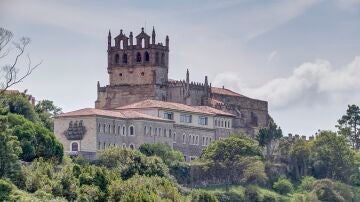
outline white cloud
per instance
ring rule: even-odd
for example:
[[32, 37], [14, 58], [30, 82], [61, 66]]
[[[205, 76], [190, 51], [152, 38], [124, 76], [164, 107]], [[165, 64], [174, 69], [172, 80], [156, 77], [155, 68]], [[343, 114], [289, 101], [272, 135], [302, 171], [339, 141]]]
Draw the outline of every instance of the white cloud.
[[269, 105], [275, 108], [283, 108], [290, 105], [303, 104], [309, 105], [320, 104], [327, 102], [337, 103], [335, 102], [347, 103], [353, 101], [351, 98], [358, 97], [358, 93], [360, 89], [360, 56], [358, 56], [346, 66], [339, 68], [334, 68], [329, 61], [323, 60], [317, 60], [314, 62], [307, 62], [294, 69], [293, 73], [287, 77], [281, 78], [274, 78], [258, 88], [250, 88], [243, 85], [242, 84], [239, 77], [232, 73], [225, 73], [218, 75], [215, 79], [215, 85], [225, 85], [225, 86], [238, 91], [248, 96], [269, 101]]

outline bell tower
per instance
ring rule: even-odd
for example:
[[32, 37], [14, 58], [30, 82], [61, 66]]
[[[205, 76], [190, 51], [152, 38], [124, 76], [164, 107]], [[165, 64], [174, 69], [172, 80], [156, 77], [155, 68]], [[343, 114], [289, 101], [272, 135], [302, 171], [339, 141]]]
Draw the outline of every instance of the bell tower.
[[168, 36], [166, 39], [166, 45], [159, 43], [155, 44], [156, 38], [155, 30], [153, 27], [151, 38], [142, 28], [140, 33], [135, 38], [136, 44], [133, 44], [133, 36], [131, 31], [128, 38], [120, 29], [120, 34], [114, 38], [115, 43], [113, 47], [111, 44], [111, 35], [109, 35], [110, 42], [108, 48], [108, 68], [107, 68], [109, 76], [110, 86], [119, 85], [146, 85], [150, 84], [159, 85], [166, 85], [168, 78], [168, 55], [169, 51], [168, 40]]
[[154, 26], [150, 37], [142, 27], [141, 32], [134, 37], [131, 31], [128, 36], [121, 29], [119, 34], [113, 39], [110, 30], [108, 36], [108, 44], [107, 53], [108, 59], [107, 70], [109, 77], [109, 84], [103, 87], [98, 84], [98, 97], [95, 103], [96, 108], [109, 109], [139, 101], [146, 99], [167, 100], [168, 69], [169, 59], [169, 37], [166, 36], [164, 46], [163, 43], [156, 43], [156, 34]]

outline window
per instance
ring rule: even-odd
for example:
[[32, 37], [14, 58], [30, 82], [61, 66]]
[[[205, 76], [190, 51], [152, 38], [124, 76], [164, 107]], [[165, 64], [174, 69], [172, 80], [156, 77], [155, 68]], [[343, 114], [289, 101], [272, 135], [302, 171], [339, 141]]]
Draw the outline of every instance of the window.
[[127, 64], [127, 54], [123, 54], [122, 61], [124, 64]]
[[224, 125], [224, 123], [222, 119], [221, 121], [221, 127], [225, 126]]
[[176, 142], [176, 133], [174, 131], [173, 138], [173, 142]]
[[122, 135], [125, 136], [126, 134], [126, 128], [127, 127], [123, 126], [122, 131]]
[[144, 48], [145, 48], [145, 39], [143, 37], [141, 40], [141, 47]]
[[207, 145], [205, 143], [205, 137], [202, 137], [202, 146], [203, 146]]
[[161, 65], [165, 65], [165, 55], [166, 54], [162, 53], [161, 58]]
[[167, 136], [166, 133], [167, 132], [165, 128], [163, 130], [163, 136], [166, 137]]
[[150, 127], [149, 130], [150, 136], [152, 136], [152, 127]]
[[106, 131], [106, 124], [103, 124], [103, 133], [107, 132]]
[[104, 141], [103, 145], [103, 149], [107, 148], [106, 147], [106, 143]]
[[141, 62], [141, 54], [138, 52], [136, 56], [136, 62]]
[[147, 126], [144, 126], [144, 135], [148, 134], [147, 133]]
[[144, 76], [144, 72], [141, 72], [141, 76]]
[[120, 134], [121, 130], [121, 128], [122, 127], [118, 126], [118, 130], [117, 133]]
[[208, 125], [208, 117], [199, 117], [198, 122], [200, 125]]
[[154, 136], [158, 135], [157, 134], [157, 128], [153, 129], [156, 130], [154, 132]]
[[124, 142], [122, 145], [123, 150], [124, 149], [126, 148], [126, 144]]
[[196, 136], [192, 135], [192, 144], [195, 144], [195, 137]]
[[172, 136], [172, 131], [173, 130], [169, 129], [169, 138], [173, 137]]
[[121, 73], [118, 75], [121, 77], [124, 75]]
[[164, 112], [164, 119], [166, 119], [173, 120], [174, 116], [173, 112]]
[[215, 120], [215, 126], [217, 126], [217, 120]]
[[159, 52], [156, 52], [155, 55], [155, 61], [156, 65], [159, 65]]
[[134, 150], [132, 149], [134, 149], [134, 145], [132, 144], [129, 145], [130, 149]]
[[71, 145], [71, 151], [75, 151], [75, 152], [79, 151], [79, 146], [77, 142], [72, 142]]
[[182, 137], [183, 144], [186, 144], [186, 135], [184, 133]]
[[119, 55], [117, 53], [115, 56], [115, 62], [114, 60], [115, 64], [119, 64]]
[[116, 126], [114, 124], [113, 127], [112, 133], [115, 134], [116, 132]]
[[124, 47], [124, 45], [123, 40], [120, 40], [120, 49], [123, 49]]
[[145, 54], [145, 60], [147, 63], [150, 59], [149, 53], [146, 51]]
[[101, 130], [101, 124], [99, 122], [97, 130], [99, 133]]
[[134, 135], [134, 126], [130, 126], [129, 129], [129, 133], [130, 135]]
[[109, 123], [108, 128], [108, 133], [111, 133], [111, 127]]
[[180, 115], [180, 122], [185, 123], [191, 123], [192, 121], [192, 115], [185, 114], [181, 114], [183, 115]]
[[99, 151], [101, 148], [101, 142], [99, 140], [97, 148]]
[[199, 136], [197, 135], [195, 140], [195, 144], [198, 145], [199, 143]]

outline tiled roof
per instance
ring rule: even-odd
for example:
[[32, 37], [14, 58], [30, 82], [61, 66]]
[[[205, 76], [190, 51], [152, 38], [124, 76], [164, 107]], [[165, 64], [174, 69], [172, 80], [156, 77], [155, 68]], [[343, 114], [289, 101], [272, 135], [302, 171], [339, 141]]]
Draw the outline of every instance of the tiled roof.
[[198, 109], [199, 109], [204, 112], [210, 113], [218, 115], [229, 116], [236, 116], [230, 113], [225, 112], [212, 107], [206, 106], [193, 106]]
[[90, 108], [86, 108], [78, 110], [77, 110], [65, 113], [63, 113], [57, 116], [58, 117], [68, 117], [87, 116], [95, 116], [93, 115], [101, 116], [112, 117], [126, 119], [147, 119], [161, 121], [168, 121], [170, 120], [163, 119], [158, 117], [152, 116], [135, 111], [131, 110], [113, 111], [109, 110], [105, 110]]
[[241, 97], [246, 97], [242, 95], [237, 93], [225, 88], [212, 87], [211, 90], [212, 93], [216, 94], [220, 94], [232, 96]]
[[182, 111], [212, 115], [213, 115], [235, 116], [231, 114], [211, 107], [205, 106], [191, 106], [183, 104], [177, 103], [160, 101], [156, 100], [145, 100], [143, 101], [142, 101], [125, 106], [117, 108], [116, 109], [120, 110], [133, 109], [137, 109], [156, 108], [169, 109], [173, 110]]
[[212, 115], [214, 115], [214, 113], [208, 111], [204, 111], [193, 106], [186, 105], [184, 104], [169, 102], [160, 101], [156, 100], [146, 100], [128, 105], [121, 107], [115, 109], [121, 110], [128, 109], [137, 109], [156, 108], [168, 109], [172, 110], [183, 111], [197, 113]]

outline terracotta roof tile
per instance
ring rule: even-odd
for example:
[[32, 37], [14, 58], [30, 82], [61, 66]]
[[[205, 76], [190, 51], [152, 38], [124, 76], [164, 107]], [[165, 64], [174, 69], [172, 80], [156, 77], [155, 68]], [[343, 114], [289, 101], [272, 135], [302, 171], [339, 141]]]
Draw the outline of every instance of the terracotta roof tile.
[[220, 94], [232, 96], [241, 97], [246, 97], [242, 95], [237, 93], [225, 88], [212, 87], [211, 89], [212, 93], [216, 94]]
[[212, 107], [206, 106], [193, 106], [198, 109], [199, 109], [204, 112], [211, 113], [218, 115], [229, 116], [236, 116], [230, 113], [225, 112]]
[[90, 108], [85, 108], [83, 109], [77, 110], [65, 113], [63, 113], [57, 116], [57, 118], [60, 117], [66, 117], [85, 116], [102, 116], [119, 118], [126, 119], [146, 119], [162, 121], [168, 121], [170, 120], [163, 119], [158, 117], [152, 116], [135, 111], [131, 110], [113, 111], [109, 110], [105, 110]]

